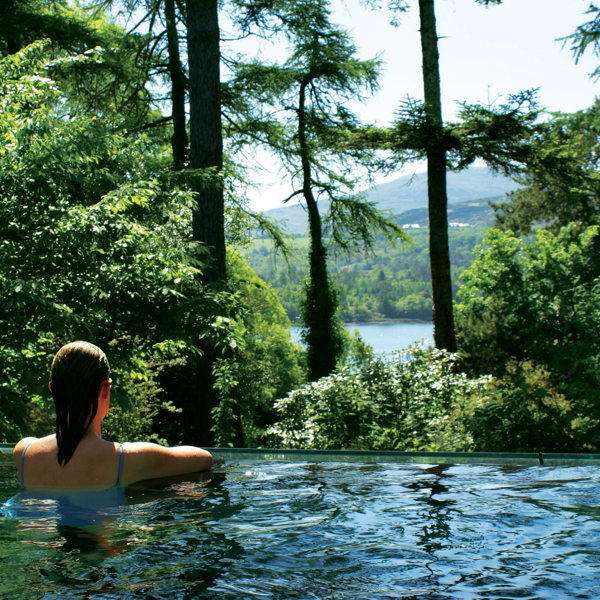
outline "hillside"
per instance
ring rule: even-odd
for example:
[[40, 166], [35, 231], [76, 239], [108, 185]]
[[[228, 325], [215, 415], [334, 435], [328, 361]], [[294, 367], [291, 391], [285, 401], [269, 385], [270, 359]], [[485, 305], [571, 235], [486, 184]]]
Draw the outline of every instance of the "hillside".
[[[425, 227], [408, 231], [414, 244], [391, 244], [381, 239], [376, 241], [373, 252], [359, 252], [348, 255], [330, 255], [329, 271], [339, 290], [342, 319], [346, 322], [359, 322], [402, 319], [431, 320], [432, 308], [428, 245], [428, 231]], [[272, 241], [255, 238], [244, 252], [244, 256], [250, 266], [259, 276], [273, 287], [291, 319], [295, 321], [299, 316], [299, 296], [307, 271], [306, 260], [309, 244], [308, 237], [297, 237], [292, 243], [292, 251], [289, 264], [279, 255], [274, 252]], [[449, 237], [454, 293], [460, 284], [460, 274], [472, 264], [474, 246], [482, 242], [486, 229], [481, 226], [466, 227], [451, 227]]]
[[[502, 201], [503, 195], [495, 198], [490, 198], [483, 200], [472, 200], [460, 203], [449, 205], [447, 213], [450, 226], [457, 225], [462, 225], [492, 227], [494, 220], [494, 213], [489, 203]], [[421, 227], [428, 227], [429, 220], [427, 207], [423, 207], [406, 211], [397, 216], [398, 223], [401, 225], [417, 225]]]
[[[478, 200], [478, 201], [501, 197], [519, 186], [510, 178], [493, 174], [487, 167], [473, 167], [457, 173], [451, 172], [447, 173], [447, 188], [449, 205]], [[427, 207], [427, 176], [426, 172], [416, 174], [404, 176], [393, 181], [375, 187], [367, 193], [367, 198], [371, 201], [375, 201], [381, 210], [388, 210], [397, 215], [410, 210]]]
[[[487, 203], [491, 200], [499, 200], [507, 193], [516, 189], [519, 185], [509, 178], [494, 174], [485, 167], [474, 167], [457, 173], [449, 173], [447, 178], [448, 186], [449, 221], [479, 225], [490, 225], [493, 219], [493, 212]], [[367, 199], [376, 203], [380, 210], [389, 211], [399, 218], [400, 224], [419, 224], [424, 227], [427, 223], [427, 195], [426, 172], [401, 177], [395, 180], [375, 187], [364, 193]], [[285, 227], [290, 234], [297, 235], [305, 234], [307, 227], [307, 218], [305, 209], [300, 203], [270, 210], [264, 214]]]

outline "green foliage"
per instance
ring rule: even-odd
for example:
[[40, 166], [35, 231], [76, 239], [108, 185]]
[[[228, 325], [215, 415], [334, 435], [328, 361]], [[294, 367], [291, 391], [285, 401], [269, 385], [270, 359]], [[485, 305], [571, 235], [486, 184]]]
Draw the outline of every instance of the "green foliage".
[[1, 412], [22, 431], [36, 405], [44, 402], [49, 359], [60, 344], [75, 339], [87, 339], [107, 349], [115, 372], [117, 401], [121, 397], [129, 379], [145, 379], [151, 350], [172, 343], [195, 345], [200, 335], [216, 337], [210, 326], [216, 314], [226, 313], [227, 298], [209, 293], [199, 284], [202, 266], [202, 252], [182, 239], [182, 220], [190, 221], [190, 197], [159, 176], [154, 146], [144, 135], [120, 137], [109, 120], [62, 112], [63, 97], [46, 70], [43, 45], [37, 44], [0, 61], [0, 197], [0, 285], [3, 301], [0, 307], [0, 378]]
[[469, 167], [477, 160], [483, 160], [492, 171], [511, 176], [522, 173], [535, 162], [543, 146], [539, 140], [547, 126], [538, 122], [541, 110], [536, 101], [536, 90], [526, 90], [509, 96], [506, 102], [495, 106], [461, 103], [457, 121], [444, 124], [443, 128], [434, 127], [427, 119], [424, 102], [408, 97], [400, 103], [393, 126], [388, 129], [365, 128], [355, 135], [355, 144], [361, 142], [369, 147], [390, 151], [396, 162], [414, 161], [426, 158], [427, 152], [431, 147], [443, 149], [447, 155], [447, 167], [457, 172]]
[[[552, 381], [552, 375], [546, 368], [527, 361], [521, 363], [511, 362], [506, 365], [506, 375], [493, 383], [488, 395], [478, 399], [472, 408], [472, 417], [469, 425], [477, 448], [484, 451], [545, 452], [569, 452], [593, 448], [600, 440], [588, 435], [590, 431], [590, 425], [598, 425], [587, 420], [583, 422], [577, 419], [569, 402]], [[587, 443], [579, 444], [587, 438]]]
[[164, 398], [164, 390], [159, 386], [158, 379], [162, 371], [173, 366], [173, 359], [167, 360], [157, 353], [149, 362], [147, 370], [143, 377], [139, 378], [128, 377], [124, 379], [123, 398], [120, 405], [113, 405], [102, 423], [102, 435], [108, 439], [135, 441], [150, 441], [165, 445], [169, 444], [162, 431], [158, 429], [158, 416], [163, 418], [167, 415], [172, 419], [179, 419], [178, 414], [182, 411], [176, 408], [172, 403]]
[[97, 45], [93, 27], [83, 19], [77, 10], [69, 6], [66, 0], [56, 0], [52, 2], [41, 0], [6, 0], [0, 7], [0, 57], [16, 53], [33, 42], [43, 39], [52, 39], [57, 48], [65, 49], [75, 54], [90, 47], [89, 43], [93, 41], [92, 46]]
[[342, 355], [343, 349], [343, 327], [339, 317], [339, 307], [338, 292], [333, 281], [329, 276], [325, 275], [324, 279], [318, 280], [313, 276], [306, 279], [301, 289], [300, 300], [300, 316], [303, 327], [301, 334], [303, 340], [307, 348], [306, 352], [309, 378], [315, 380], [333, 371]]
[[565, 374], [578, 359], [594, 352], [598, 330], [600, 303], [597, 293], [600, 273], [600, 231], [596, 225], [581, 232], [573, 223], [556, 233], [540, 229], [533, 240], [519, 239], [512, 234], [491, 229], [477, 252], [473, 266], [462, 275], [464, 283], [459, 292], [458, 320], [461, 333], [461, 347], [466, 356], [485, 371], [497, 370], [511, 358], [519, 360], [531, 359]]
[[506, 102], [497, 106], [471, 105], [462, 102], [459, 114], [459, 123], [448, 124], [446, 133], [450, 160], [453, 169], [462, 170], [478, 159], [483, 160], [492, 171], [510, 175], [522, 172], [525, 165], [532, 163], [534, 143], [544, 126], [537, 122], [542, 111], [536, 102], [536, 90], [526, 90], [509, 96]]
[[467, 414], [463, 408], [485, 393], [490, 383], [488, 376], [470, 380], [465, 374], [456, 371], [457, 357], [444, 351], [413, 346], [403, 353], [399, 353], [390, 364], [378, 359], [369, 360], [369, 352], [354, 353], [357, 358], [339, 372], [298, 389], [279, 401], [276, 406], [280, 420], [271, 430], [271, 445], [294, 448], [378, 449], [460, 451], [472, 449], [472, 440], [467, 427]]
[[[574, 451], [596, 450], [600, 441], [600, 405], [598, 398], [600, 379], [600, 229], [594, 225], [581, 232], [576, 224], [570, 224], [556, 231], [540, 230], [530, 239], [520, 239], [509, 233], [492, 229], [477, 252], [473, 266], [463, 274], [464, 284], [459, 293], [461, 300], [457, 310], [460, 352], [468, 368], [475, 372], [493, 373], [501, 379], [495, 401], [479, 410], [484, 430], [490, 422], [501, 428], [493, 435], [482, 430], [478, 434], [486, 447], [508, 450], [526, 445]], [[545, 429], [548, 439], [543, 439], [532, 431], [539, 426]], [[516, 410], [522, 418], [507, 416]]]
[[275, 399], [281, 397], [304, 381], [305, 366], [303, 354], [299, 347], [290, 340], [290, 322], [273, 289], [256, 275], [236, 252], [229, 251], [229, 261], [230, 285], [237, 293], [240, 310], [230, 325], [232, 339], [235, 343], [226, 357], [218, 361], [214, 369], [216, 385], [219, 395], [219, 403], [213, 411], [215, 439], [219, 445], [256, 445], [260, 443], [267, 426], [273, 423], [275, 416], [273, 407]]
[[[428, 261], [428, 232], [424, 229], [411, 230], [412, 245], [408, 246], [392, 246], [380, 237], [375, 242], [371, 253], [337, 254], [331, 257], [328, 265], [331, 276], [339, 288], [340, 315], [343, 322], [359, 322], [402, 319], [419, 320], [432, 320], [431, 285]], [[297, 238], [290, 243], [291, 250], [288, 263], [276, 254], [272, 245], [268, 240], [257, 239], [243, 251], [250, 266], [275, 289], [292, 322], [298, 320], [300, 315], [298, 293], [306, 274], [306, 268], [303, 256], [307, 243], [306, 238]], [[450, 249], [453, 267], [454, 293], [458, 289], [458, 277], [473, 261], [472, 249], [482, 241], [485, 231], [483, 227], [450, 228]]]
[[[103, 118], [110, 117], [114, 124], [130, 129], [145, 124], [157, 115], [152, 115], [152, 100], [147, 84], [158, 59], [158, 53], [144, 52], [147, 37], [134, 32], [128, 35], [103, 12], [99, 10], [91, 12], [63, 0], [56, 0], [50, 3], [37, 0], [8, 0], [0, 10], [0, 57], [15, 53], [32, 43], [42, 41], [47, 42], [45, 50], [48, 66], [57, 85], [64, 92], [62, 109], [81, 111]], [[93, 55], [102, 56], [102, 60], [94, 60]]]
[[598, 174], [599, 164], [597, 145], [600, 132], [600, 102], [597, 102], [588, 109], [572, 114], [556, 114], [551, 120], [539, 126], [537, 135], [529, 140], [529, 157], [527, 161], [527, 172], [523, 179], [524, 187], [513, 194], [507, 201], [495, 205], [497, 227], [527, 235], [536, 227], [543, 226], [555, 230], [571, 222], [578, 223], [582, 229], [591, 224], [598, 224], [600, 212], [600, 178]]

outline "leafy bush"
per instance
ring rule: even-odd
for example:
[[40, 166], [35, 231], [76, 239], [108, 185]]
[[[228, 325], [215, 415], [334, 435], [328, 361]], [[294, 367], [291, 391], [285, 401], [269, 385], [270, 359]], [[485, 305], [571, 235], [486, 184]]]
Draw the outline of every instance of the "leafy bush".
[[571, 411], [567, 400], [552, 383], [549, 371], [528, 361], [522, 363], [509, 363], [505, 377], [493, 381], [488, 394], [474, 403], [469, 426], [476, 446], [480, 451], [541, 452], [571, 451], [572, 447]]
[[164, 391], [159, 387], [158, 378], [163, 369], [173, 368], [174, 359], [158, 361], [159, 357], [155, 356], [150, 362], [147, 369], [148, 377], [143, 379], [126, 378], [124, 385], [123, 401], [118, 405], [112, 406], [102, 424], [102, 434], [105, 439], [135, 441], [150, 441], [161, 444], [168, 445], [170, 441], [166, 438], [162, 429], [157, 426], [157, 419], [159, 415], [164, 419], [166, 414], [172, 418], [181, 411], [165, 398]]
[[219, 403], [213, 411], [215, 438], [218, 445], [230, 445], [249, 446], [258, 445], [264, 436], [266, 428], [275, 421], [274, 401], [304, 382], [306, 369], [303, 350], [291, 340], [290, 322], [272, 287], [260, 279], [236, 252], [229, 250], [228, 254], [230, 285], [236, 291], [239, 310], [229, 324], [232, 344], [229, 352], [217, 361], [214, 369], [216, 386], [219, 393]]
[[541, 365], [547, 365], [553, 375], [563, 379], [567, 372], [582, 368], [582, 363], [600, 353], [600, 227], [591, 226], [582, 232], [572, 223], [555, 233], [540, 229], [533, 238], [522, 239], [509, 232], [490, 230], [482, 246], [476, 247], [476, 258], [471, 268], [463, 274], [464, 284], [459, 291], [460, 303], [457, 308], [457, 317], [461, 355], [470, 367], [480, 372], [492, 372], [501, 375], [505, 366], [511, 361], [531, 360]]
[[294, 391], [275, 405], [281, 420], [270, 429], [270, 444], [291, 448], [427, 450], [451, 451], [470, 450], [474, 445], [468, 429], [468, 407], [479, 397], [486, 394], [490, 383], [490, 377], [470, 379], [463, 373], [457, 372], [457, 357], [444, 351], [413, 346], [406, 351], [395, 355], [393, 361], [387, 362], [377, 358], [360, 364], [347, 366], [338, 372]]
[[461, 301], [457, 308], [460, 354], [466, 367], [473, 373], [493, 373], [498, 379], [493, 399], [475, 412], [474, 436], [488, 450], [528, 450], [597, 451], [600, 447], [600, 255], [600, 228], [593, 225], [583, 230], [573, 223], [553, 231], [541, 229], [525, 240], [509, 233], [491, 229], [482, 246], [477, 249], [474, 264], [462, 275], [465, 282], [459, 293]]
[[[158, 150], [143, 134], [125, 136], [109, 118], [101, 119], [72, 110], [49, 75], [43, 44], [35, 44], [16, 55], [0, 60], [0, 232], [0, 414], [1, 434], [9, 440], [47, 427], [47, 382], [50, 358], [62, 343], [84, 338], [105, 348], [115, 374], [114, 401], [123, 400], [133, 381], [144, 381], [149, 377], [148, 357], [170, 345], [194, 346], [201, 334], [213, 339], [215, 316], [228, 313], [232, 294], [216, 294], [200, 285], [203, 251], [184, 238], [183, 224], [191, 222], [191, 197], [160, 174]], [[88, 60], [87, 56], [65, 60]]]

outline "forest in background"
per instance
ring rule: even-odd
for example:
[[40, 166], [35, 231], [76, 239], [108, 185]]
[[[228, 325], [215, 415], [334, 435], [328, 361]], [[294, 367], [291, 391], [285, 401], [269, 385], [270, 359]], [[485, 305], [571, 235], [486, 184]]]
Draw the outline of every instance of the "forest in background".
[[[339, 289], [340, 317], [344, 323], [355, 323], [388, 320], [431, 320], [432, 310], [428, 247], [428, 229], [409, 229], [410, 241], [393, 245], [382, 239], [377, 240], [369, 253], [335, 256], [330, 257], [330, 272]], [[307, 275], [305, 256], [309, 240], [304, 237], [295, 237], [289, 244], [294, 250], [287, 262], [275, 252], [271, 241], [263, 239], [253, 240], [243, 253], [250, 267], [268, 284], [272, 286], [292, 322], [297, 323], [300, 318], [300, 300], [297, 292]], [[452, 227], [449, 235], [454, 295], [458, 289], [462, 272], [472, 264], [474, 247], [483, 241], [486, 228], [481, 226], [469, 227]]]
[[[493, 106], [463, 105], [456, 122], [444, 123], [428, 110], [428, 102], [405, 101], [387, 128], [359, 122], [346, 105], [376, 87], [379, 64], [357, 59], [349, 35], [331, 23], [327, 1], [199, 3], [148, 2], [136, 16], [146, 24], [142, 34], [114, 14], [140, 9], [137, 3], [10, 0], [0, 12], [0, 290], [0, 438], [7, 441], [53, 431], [53, 407], [46, 388], [50, 358], [63, 343], [83, 338], [105, 348], [113, 369], [114, 405], [103, 434], [112, 439], [149, 439], [172, 444], [426, 450], [599, 451], [600, 440], [600, 256], [598, 151], [600, 104], [573, 114], [544, 114], [529, 90]], [[455, 271], [463, 269], [460, 289], [432, 295], [434, 319], [447, 327], [432, 350], [414, 349], [385, 363], [359, 340], [344, 336], [339, 306], [373, 314], [409, 308], [385, 305], [385, 288], [411, 280], [424, 300], [428, 267], [444, 290], [443, 251], [434, 245], [447, 234], [438, 205], [429, 209], [429, 263], [423, 239], [405, 254], [406, 231], [354, 192], [365, 181], [354, 176], [426, 157], [440, 171], [465, 169], [477, 159], [518, 180], [521, 188], [495, 206], [495, 221], [472, 256], [455, 252]], [[293, 180], [289, 200], [301, 195], [307, 203], [309, 238], [292, 247], [276, 225], [245, 206], [243, 155], [264, 146], [277, 153]], [[267, 244], [254, 238], [257, 226], [268, 232], [279, 254], [306, 260], [310, 266], [296, 293], [308, 348], [304, 351], [290, 340], [290, 321], [276, 293], [243, 259]], [[280, 62], [260, 62], [256, 56], [220, 55], [218, 16], [224, 10], [240, 37], [266, 34], [273, 43], [289, 40]], [[600, 41], [600, 9], [590, 6], [590, 19], [569, 38], [576, 56]], [[427, 35], [435, 33], [434, 0], [420, 0]], [[369, 270], [361, 257], [370, 249], [389, 259], [389, 266]], [[371, 286], [381, 289], [380, 305], [368, 306]], [[471, 243], [468, 230], [457, 231], [457, 248]], [[227, 76], [218, 74], [221, 60], [228, 65]], [[327, 265], [337, 265], [338, 286]]]
[[[383, 211], [388, 211], [409, 236], [408, 240], [394, 244], [379, 236], [370, 250], [350, 253], [333, 253], [329, 259], [329, 272], [339, 287], [340, 317], [346, 324], [385, 320], [432, 320], [432, 295], [429, 262], [426, 172], [406, 176], [366, 191], [365, 197]], [[454, 299], [458, 289], [462, 272], [473, 263], [473, 249], [482, 242], [486, 231], [494, 222], [493, 204], [503, 202], [506, 194], [518, 188], [517, 182], [493, 173], [484, 167], [473, 167], [462, 172], [450, 174], [448, 216], [450, 225], [449, 242]], [[272, 218], [295, 238], [288, 242], [292, 250], [287, 258], [282, 257], [268, 236], [257, 235], [242, 253], [248, 263], [264, 281], [273, 287], [292, 322], [299, 323], [301, 314], [300, 298], [297, 292], [307, 275], [306, 255], [309, 247], [305, 208], [299, 204], [267, 211], [266, 216]]]

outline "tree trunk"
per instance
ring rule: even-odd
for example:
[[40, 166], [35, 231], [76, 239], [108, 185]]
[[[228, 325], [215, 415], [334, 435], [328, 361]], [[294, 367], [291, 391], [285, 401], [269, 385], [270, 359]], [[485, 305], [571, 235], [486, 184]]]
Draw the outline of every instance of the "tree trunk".
[[327, 252], [323, 243], [321, 219], [316, 200], [312, 192], [310, 153], [306, 137], [305, 92], [308, 81], [304, 81], [300, 86], [298, 114], [298, 132], [303, 178], [303, 195], [305, 199], [309, 218], [310, 249], [309, 254], [309, 280], [306, 287], [303, 310], [303, 318], [306, 331], [304, 337], [307, 347], [308, 376], [311, 381], [329, 375], [335, 368], [339, 351], [339, 338], [335, 325], [337, 301], [335, 291], [332, 289], [327, 270]]
[[[190, 122], [190, 169], [211, 169], [214, 175], [197, 177], [193, 186], [196, 204], [193, 214], [192, 232], [194, 240], [203, 243], [210, 251], [210, 261], [203, 273], [204, 284], [218, 284], [224, 282], [226, 275], [226, 251], [224, 229], [224, 202], [223, 187], [220, 179], [223, 163], [223, 146], [221, 122], [219, 29], [217, 0], [187, 0], [187, 10]], [[195, 438], [190, 443], [212, 447], [214, 440], [212, 410], [219, 401], [214, 385], [213, 366], [216, 358], [214, 348], [208, 343], [203, 345], [201, 354], [196, 360], [197, 407], [193, 414], [186, 415], [193, 423], [191, 429]]]
[[308, 371], [309, 379], [313, 381], [330, 374], [336, 367], [338, 351], [338, 337], [335, 326], [336, 304], [336, 295], [331, 286], [327, 270], [327, 253], [322, 240], [321, 220], [316, 202], [311, 191], [305, 191], [304, 195], [306, 202], [309, 219], [310, 242], [309, 261], [309, 280], [305, 289], [304, 310], [303, 320], [307, 330], [306, 334]]
[[223, 187], [220, 179], [223, 163], [223, 145], [221, 123], [219, 30], [217, 0], [189, 0], [187, 4], [188, 34], [188, 53], [190, 88], [190, 168], [195, 169], [214, 169], [214, 177], [202, 177], [200, 182], [194, 185], [197, 207], [193, 215], [193, 239], [208, 246], [211, 256], [211, 261], [204, 274], [205, 283], [224, 282], [226, 275], [226, 259], [224, 225], [224, 202]]
[[432, 285], [434, 337], [436, 347], [446, 349], [452, 352], [456, 351], [456, 342], [453, 313], [451, 275], [448, 240], [447, 198], [446, 181], [446, 153], [444, 143], [439, 67], [438, 41], [434, 8], [434, 0], [419, 0], [420, 20], [420, 35], [423, 59], [422, 65], [424, 86], [425, 112], [430, 135], [427, 144], [429, 228], [430, 262]]
[[188, 140], [186, 125], [185, 100], [185, 78], [179, 54], [179, 40], [176, 26], [175, 7], [174, 0], [165, 0], [165, 14], [168, 52], [168, 68], [170, 75], [171, 83], [172, 116], [173, 128], [172, 145], [174, 170], [179, 170], [184, 168], [187, 154]]

